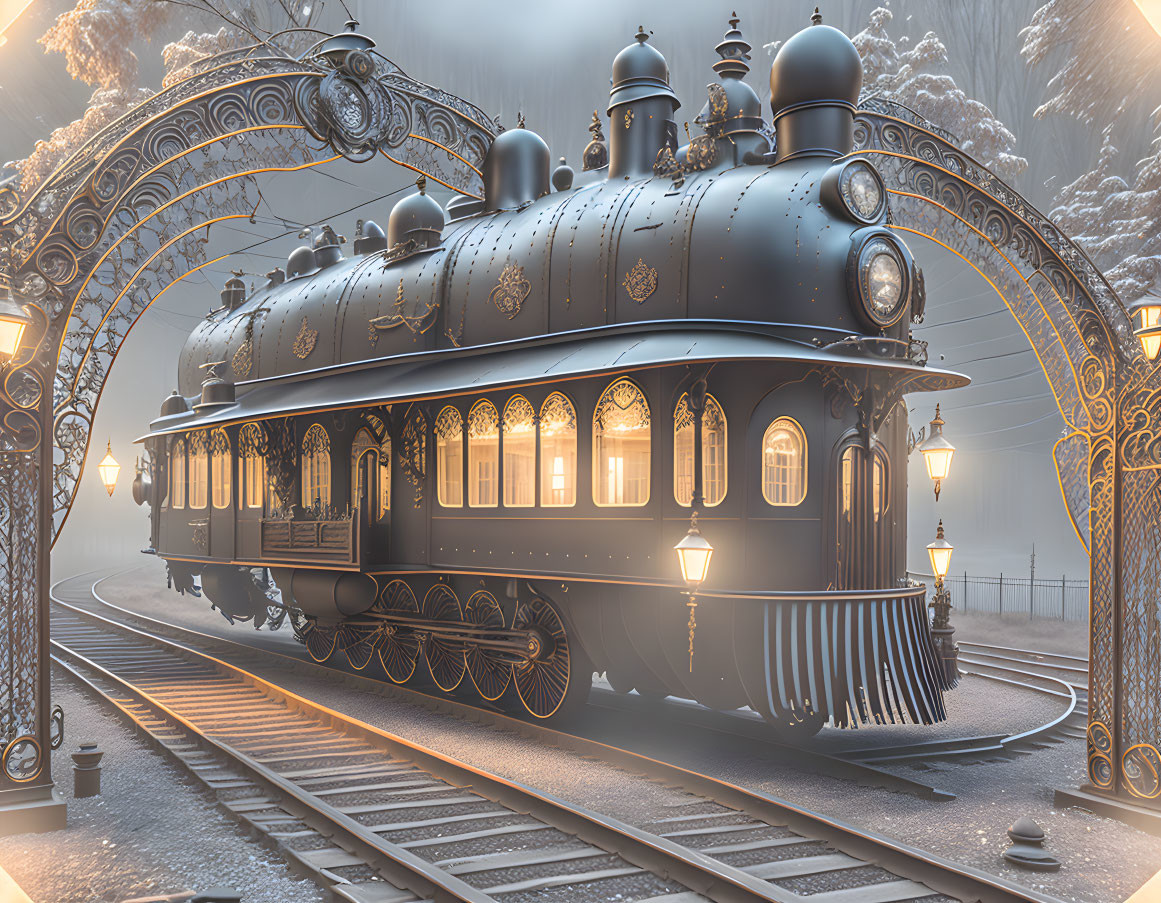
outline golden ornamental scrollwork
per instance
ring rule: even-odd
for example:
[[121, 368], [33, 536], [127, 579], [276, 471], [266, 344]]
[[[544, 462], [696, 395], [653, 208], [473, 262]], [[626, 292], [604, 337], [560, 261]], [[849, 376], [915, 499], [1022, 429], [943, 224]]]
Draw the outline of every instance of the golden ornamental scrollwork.
[[598, 401], [594, 414], [594, 423], [602, 430], [608, 431], [649, 429], [651, 421], [650, 412], [646, 399], [636, 384], [627, 379], [619, 379], [606, 389]]
[[415, 407], [409, 415], [401, 432], [399, 453], [401, 466], [405, 476], [414, 489], [414, 508], [421, 508], [426, 470], [427, 422], [422, 412]]
[[369, 319], [369, 336], [372, 347], [376, 346], [381, 332], [394, 329], [401, 326], [405, 327], [414, 335], [424, 334], [434, 324], [439, 304], [430, 302], [422, 302], [422, 308], [418, 313], [408, 314], [406, 310], [407, 301], [404, 295], [402, 277], [398, 283], [395, 300], [390, 314]]
[[235, 352], [231, 360], [231, 367], [237, 377], [243, 379], [249, 375], [252, 365], [252, 355], [253, 349], [252, 340], [248, 335]]
[[523, 304], [531, 292], [531, 284], [525, 277], [523, 266], [509, 263], [501, 272], [497, 284], [490, 293], [490, 299], [497, 309], [511, 319], [520, 313]]
[[624, 124], [626, 129], [630, 129], [634, 116], [634, 110], [630, 107], [626, 109], [624, 116]]
[[301, 359], [305, 359], [314, 351], [318, 337], [318, 331], [310, 327], [308, 318], [304, 316], [301, 322], [301, 326], [292, 346], [292, 350], [295, 356]]
[[626, 274], [622, 284], [627, 291], [631, 299], [639, 304], [644, 302], [657, 288], [657, 273], [656, 269], [647, 265], [640, 257], [637, 262]]

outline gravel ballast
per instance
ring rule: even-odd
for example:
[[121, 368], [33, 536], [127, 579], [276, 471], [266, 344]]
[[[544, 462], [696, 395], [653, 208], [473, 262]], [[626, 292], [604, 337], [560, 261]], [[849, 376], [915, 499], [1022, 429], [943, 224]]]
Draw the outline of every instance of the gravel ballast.
[[[761, 756], [729, 749], [728, 741], [691, 729], [681, 743], [663, 742], [642, 732], [617, 738], [621, 746], [769, 794], [958, 862], [964, 863], [1063, 899], [1080, 903], [1120, 903], [1161, 868], [1161, 840], [1117, 822], [1076, 809], [1059, 810], [1053, 807], [1053, 789], [1078, 787], [1085, 779], [1084, 740], [1071, 740], [1006, 760], [965, 765], [939, 764], [912, 775], [958, 795], [954, 801], [938, 803], [826, 776], [800, 773]], [[262, 676], [338, 710], [473, 764], [635, 824], [645, 825], [691, 803], [687, 794], [632, 777], [612, 766], [540, 744], [504, 730], [434, 713], [422, 706], [355, 691], [340, 681], [305, 673], [272, 661], [252, 668]], [[162, 563], [150, 562], [145, 568], [103, 582], [101, 594], [117, 605], [240, 642], [256, 642], [287, 654], [302, 656], [288, 630], [255, 633], [249, 625], [229, 626], [205, 601], [166, 591]], [[1060, 710], [1060, 703], [1033, 691], [965, 678], [961, 688], [948, 696], [953, 720], [943, 727], [958, 735], [1004, 733], [1033, 726]], [[1047, 832], [1046, 847], [1064, 863], [1059, 873], [1037, 875], [1004, 864], [999, 856], [1008, 844], [1006, 829], [1023, 814], [1033, 817]], [[824, 731], [821, 742], [829, 748], [866, 744], [873, 732]], [[934, 738], [929, 729], [903, 726], [883, 728], [892, 744]], [[1010, 628], [997, 642], [1024, 646], [1024, 638]]]

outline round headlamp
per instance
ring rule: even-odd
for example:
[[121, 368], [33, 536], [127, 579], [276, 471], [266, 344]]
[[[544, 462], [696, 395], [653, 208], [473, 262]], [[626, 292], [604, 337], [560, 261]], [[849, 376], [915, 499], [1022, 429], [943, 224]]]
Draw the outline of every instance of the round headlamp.
[[823, 201], [835, 212], [846, 216], [858, 223], [873, 224], [880, 222], [886, 211], [887, 193], [881, 177], [871, 163], [861, 157], [841, 162], [830, 168], [823, 178], [820, 194]]
[[890, 233], [874, 232], [855, 242], [848, 266], [859, 302], [860, 312], [872, 327], [885, 329], [897, 324], [907, 311], [910, 291], [910, 263], [899, 242]]

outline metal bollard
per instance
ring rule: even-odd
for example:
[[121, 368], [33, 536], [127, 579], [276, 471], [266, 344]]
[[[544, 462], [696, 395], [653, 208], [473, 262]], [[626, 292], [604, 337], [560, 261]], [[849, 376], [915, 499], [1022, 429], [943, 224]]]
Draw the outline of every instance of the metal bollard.
[[97, 746], [95, 742], [81, 743], [79, 752], [71, 754], [74, 764], [74, 798], [81, 798], [100, 795], [101, 775], [100, 762], [104, 754]]

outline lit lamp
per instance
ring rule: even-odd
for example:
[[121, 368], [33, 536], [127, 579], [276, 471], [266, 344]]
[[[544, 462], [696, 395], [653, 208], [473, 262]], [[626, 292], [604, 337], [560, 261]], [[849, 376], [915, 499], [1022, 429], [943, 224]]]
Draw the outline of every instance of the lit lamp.
[[927, 549], [938, 586], [942, 585], [944, 579], [949, 571], [951, 556], [954, 548], [945, 538], [942, 520], [940, 520], [937, 529], [937, 536], [935, 541], [927, 545]]
[[690, 674], [692, 672], [694, 641], [696, 626], [695, 611], [697, 606], [696, 591], [705, 580], [714, 548], [702, 535], [697, 524], [697, 514], [696, 510], [691, 513], [690, 527], [684, 538], [674, 547], [677, 554], [683, 579], [690, 589], [687, 605], [689, 609], [689, 619], [688, 623], [689, 639]]
[[10, 292], [6, 288], [0, 295], [0, 361], [6, 362], [15, 356], [21, 343], [26, 327], [31, 323], [31, 319], [11, 296]]
[[1145, 354], [1150, 361], [1156, 359], [1161, 348], [1161, 296], [1150, 292], [1129, 306], [1130, 316], [1139, 320], [1139, 325], [1134, 329], [1134, 333], [1140, 340]]
[[923, 456], [929, 476], [934, 481], [935, 500], [938, 500], [942, 481], [948, 477], [955, 448], [943, 435], [942, 429], [946, 422], [940, 417], [940, 408], [937, 403], [935, 417], [930, 423], [930, 431], [927, 438], [919, 442], [917, 447]]
[[107, 451], [106, 455], [98, 465], [98, 471], [102, 482], [109, 496], [113, 496], [120, 467], [119, 463], [113, 457], [111, 451], [111, 439], [107, 445]]
[[933, 611], [931, 630], [933, 639], [948, 687], [954, 687], [958, 682], [958, 648], [953, 639], [954, 629], [950, 624], [951, 598], [944, 581], [950, 569], [950, 563], [953, 547], [945, 538], [943, 525], [940, 519], [935, 541], [926, 545], [935, 578], [935, 594], [930, 604]]

